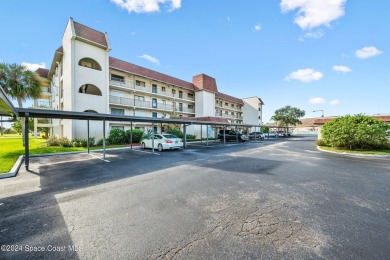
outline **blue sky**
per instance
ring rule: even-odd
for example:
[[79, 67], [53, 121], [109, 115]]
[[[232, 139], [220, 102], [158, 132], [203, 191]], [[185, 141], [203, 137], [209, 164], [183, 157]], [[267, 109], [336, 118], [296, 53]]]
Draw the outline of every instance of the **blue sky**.
[[11, 63], [26, 63], [37, 66], [49, 67], [56, 49], [60, 46], [63, 33], [69, 16], [78, 22], [98, 30], [107, 32], [112, 46], [111, 56], [188, 81], [195, 75], [203, 73], [216, 78], [219, 91], [238, 97], [259, 96], [264, 102], [264, 121], [268, 122], [275, 110], [287, 105], [296, 106], [306, 111], [306, 117], [315, 117], [321, 114], [312, 110], [324, 110], [325, 116], [332, 116], [361, 113], [370, 114], [390, 114], [390, 48], [390, 42], [388, 13], [390, 2], [383, 0], [362, 1], [352, 0], [262, 0], [255, 1], [183, 0], [68, 0], [50, 1], [46, 0], [26, 1], [2, 0], [0, 4], [0, 22], [1, 26], [0, 61]]

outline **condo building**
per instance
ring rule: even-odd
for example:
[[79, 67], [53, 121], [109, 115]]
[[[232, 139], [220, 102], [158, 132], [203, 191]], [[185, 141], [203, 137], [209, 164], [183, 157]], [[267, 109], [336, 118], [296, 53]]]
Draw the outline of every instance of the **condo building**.
[[[186, 81], [109, 56], [111, 45], [107, 34], [93, 29], [79, 23], [70, 18], [65, 29], [61, 46], [56, 50], [49, 70], [40, 69], [36, 72], [42, 77], [47, 79], [47, 84], [42, 87], [42, 97], [35, 102], [36, 107], [46, 107], [50, 109], [122, 115], [161, 118], [169, 118], [173, 115], [183, 118], [190, 118], [238, 124], [262, 125], [262, 110], [263, 102], [259, 97], [254, 97], [241, 99], [219, 92], [214, 78], [204, 74], [200, 74], [193, 77], [191, 82]], [[46, 126], [51, 126], [51, 134], [72, 139], [86, 137], [87, 125], [84, 121], [62, 119], [62, 120], [53, 119]], [[105, 126], [107, 134], [111, 128], [120, 128], [127, 131], [131, 127], [143, 130], [149, 129], [153, 125], [146, 123], [131, 124], [124, 122], [106, 122]], [[90, 135], [102, 139], [102, 122], [90, 122]], [[199, 136], [200, 126], [189, 127], [187, 132]], [[153, 129], [159, 133], [164, 130], [161, 124]], [[215, 135], [208, 128], [204, 133]]]

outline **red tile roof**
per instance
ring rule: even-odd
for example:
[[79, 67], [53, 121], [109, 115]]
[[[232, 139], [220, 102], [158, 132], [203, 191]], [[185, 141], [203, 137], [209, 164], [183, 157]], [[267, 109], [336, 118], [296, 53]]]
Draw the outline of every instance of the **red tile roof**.
[[42, 68], [38, 68], [35, 72], [36, 73], [41, 77], [43, 78], [47, 78], [48, 76], [49, 70], [47, 69]]
[[223, 93], [219, 92], [217, 92], [216, 95], [216, 97], [221, 99], [233, 102], [238, 103], [242, 105], [243, 105], [243, 101], [240, 99]]
[[81, 24], [74, 21], [73, 21], [76, 37], [79, 37], [90, 41], [98, 44], [107, 48], [109, 46], [108, 45], [105, 33], [100, 32], [91, 28]]
[[218, 92], [216, 81], [215, 79], [207, 75], [203, 74], [200, 74], [193, 77], [192, 82], [195, 87], [195, 90], [207, 90], [211, 92], [216, 93]]
[[210, 122], [216, 122], [229, 123], [229, 122], [226, 118], [216, 117], [212, 117], [208, 116], [210, 117], [187, 117], [184, 119], [189, 120], [203, 121]]
[[190, 90], [194, 90], [194, 86], [193, 84], [161, 73], [127, 62], [111, 57], [109, 57], [109, 64], [110, 68], [121, 70], [127, 72], [145, 77], [166, 83], [185, 88]]

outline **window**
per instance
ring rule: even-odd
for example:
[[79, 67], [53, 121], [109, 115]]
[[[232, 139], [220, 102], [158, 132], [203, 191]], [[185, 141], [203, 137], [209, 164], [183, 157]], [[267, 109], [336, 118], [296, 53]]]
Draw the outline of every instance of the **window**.
[[119, 129], [124, 130], [124, 126], [111, 126], [111, 129]]
[[102, 94], [99, 88], [94, 85], [90, 84], [84, 84], [86, 85], [82, 85], [79, 89], [79, 93], [88, 94], [93, 95], [102, 96]]
[[183, 98], [183, 92], [181, 91], [179, 91], [179, 98]]
[[183, 111], [183, 104], [181, 103], [179, 103], [179, 111]]
[[258, 110], [259, 111], [261, 112], [261, 107], [259, 107]]
[[153, 108], [157, 108], [157, 100], [158, 99], [154, 98], [152, 100], [152, 106]]
[[165, 107], [166, 104], [166, 101], [164, 100], [163, 99], [162, 103]]
[[166, 87], [161, 87], [161, 91], [164, 92], [166, 92]]
[[225, 115], [228, 115], [228, 111], [225, 111]]
[[231, 115], [234, 115], [234, 112], [231, 112]]
[[136, 81], [136, 86], [146, 87], [145, 86], [145, 82], [137, 80]]
[[225, 106], [228, 106], [228, 103], [225, 102]]
[[190, 104], [188, 104], [188, 109], [194, 109], [194, 105]]
[[79, 61], [79, 65], [85, 67], [97, 70], [102, 70], [101, 67], [98, 62], [97, 63], [94, 59], [88, 58], [83, 58]]
[[157, 85], [156, 84], [152, 84], [152, 93], [157, 93]]
[[234, 108], [234, 104], [231, 104], [231, 107]]
[[220, 107], [222, 107], [222, 101], [220, 101]]
[[157, 118], [157, 112], [152, 112], [152, 116], [153, 118]]
[[261, 119], [261, 116], [259, 116], [258, 119]]
[[124, 115], [124, 109], [121, 109], [111, 108], [111, 114], [116, 115]]
[[172, 94], [175, 95], [176, 94], [176, 90], [174, 89], [172, 89]]
[[194, 98], [194, 94], [193, 93], [189, 93], [187, 94], [188, 98]]
[[140, 101], [145, 101], [145, 98], [142, 96], [134, 96], [134, 99]]
[[124, 77], [122, 76], [117, 75], [113, 74], [111, 74], [111, 79], [112, 81], [125, 82]]

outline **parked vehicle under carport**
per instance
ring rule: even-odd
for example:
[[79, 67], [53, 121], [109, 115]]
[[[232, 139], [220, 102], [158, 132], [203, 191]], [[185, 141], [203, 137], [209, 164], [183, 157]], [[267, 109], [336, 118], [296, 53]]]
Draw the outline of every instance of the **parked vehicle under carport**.
[[[181, 139], [174, 135], [170, 134], [154, 134], [153, 137], [152, 136], [143, 140], [142, 139], [141, 146], [143, 149], [149, 148], [153, 148], [153, 142], [154, 144], [154, 148], [161, 152], [161, 151], [166, 150], [171, 150], [183, 148], [183, 143]], [[152, 139], [154, 136], [154, 143]]]

